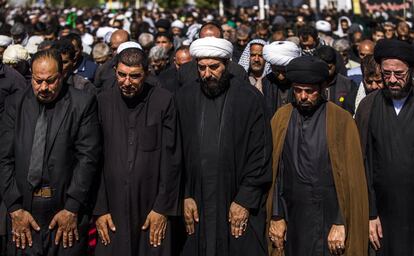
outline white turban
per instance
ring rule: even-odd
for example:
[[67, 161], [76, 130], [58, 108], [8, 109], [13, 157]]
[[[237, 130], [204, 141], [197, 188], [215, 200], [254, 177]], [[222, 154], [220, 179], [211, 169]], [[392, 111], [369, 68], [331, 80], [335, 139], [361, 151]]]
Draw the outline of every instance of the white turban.
[[22, 45], [18, 44], [14, 45], [11, 45], [7, 47], [3, 54], [3, 63], [6, 64], [15, 64], [19, 62], [20, 61], [25, 61], [29, 60], [30, 56], [28, 52]]
[[317, 30], [323, 32], [328, 33], [326, 32], [331, 32], [331, 25], [328, 21], [322, 20], [318, 20], [320, 21], [317, 21], [315, 25]]
[[142, 50], [142, 48], [140, 44], [132, 41], [128, 41], [128, 42], [121, 43], [117, 49], [117, 53], [119, 54], [120, 53], [124, 50], [130, 48], [136, 48]]
[[30, 37], [26, 46], [26, 50], [31, 54], [35, 54], [38, 50], [38, 45], [44, 41], [44, 40], [42, 36], [37, 36], [35, 35]]
[[190, 46], [190, 53], [192, 57], [199, 58], [218, 58], [231, 59], [233, 51], [233, 47], [232, 43], [225, 39], [212, 37], [204, 37], [206, 38], [201, 38], [194, 41]]
[[12, 42], [12, 38], [4, 35], [0, 35], [0, 47], [5, 47], [9, 46]]
[[174, 20], [176, 21], [172, 22], [171, 26], [172, 28], [177, 27], [175, 28], [183, 29], [185, 25], [184, 24], [181, 20]]
[[295, 58], [300, 56], [301, 51], [299, 47], [294, 43], [289, 41], [276, 41], [268, 45], [265, 45], [263, 49], [263, 55], [264, 59], [272, 65], [283, 66], [287, 66], [291, 60]]

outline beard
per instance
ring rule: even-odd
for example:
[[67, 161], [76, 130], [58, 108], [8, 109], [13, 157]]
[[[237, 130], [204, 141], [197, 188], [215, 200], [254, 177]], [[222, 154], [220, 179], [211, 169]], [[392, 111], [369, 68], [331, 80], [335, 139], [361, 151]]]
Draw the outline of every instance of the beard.
[[[408, 96], [412, 89], [412, 77], [413, 76], [409, 75], [406, 84], [404, 85], [400, 82], [391, 83], [389, 82], [385, 82], [384, 80], [384, 85], [383, 92], [385, 97], [391, 99], [397, 100], [402, 99]], [[389, 88], [392, 86], [396, 86], [400, 88], [398, 89], [393, 89]]]
[[318, 108], [322, 103], [326, 101], [323, 97], [319, 97], [315, 102], [306, 101], [302, 102], [301, 101], [297, 102], [295, 100], [294, 105], [298, 110], [299, 112], [300, 113], [305, 116], [311, 116]]
[[218, 80], [212, 76], [206, 79], [200, 78], [200, 82], [201, 88], [203, 92], [207, 97], [212, 99], [215, 98], [223, 93], [227, 90], [230, 85], [229, 83], [230, 77], [230, 75], [226, 69], [223, 73], [220, 79]]

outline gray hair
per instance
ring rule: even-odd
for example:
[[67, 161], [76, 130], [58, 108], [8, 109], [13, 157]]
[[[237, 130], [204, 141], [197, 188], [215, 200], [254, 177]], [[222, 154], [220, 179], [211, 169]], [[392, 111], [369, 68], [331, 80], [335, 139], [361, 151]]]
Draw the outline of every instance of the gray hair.
[[346, 39], [337, 39], [339, 40], [335, 40], [333, 44], [333, 48], [338, 51], [340, 52], [342, 51], [346, 51], [350, 49], [350, 44], [348, 40]]
[[166, 49], [160, 46], [155, 46], [153, 47], [152, 47], [149, 53], [149, 59], [155, 60], [168, 59], [168, 55]]
[[139, 36], [138, 41], [138, 42], [143, 48], [147, 48], [151, 47], [154, 42], [154, 36], [152, 34], [148, 33], [143, 33]]
[[92, 56], [95, 58], [101, 58], [110, 55], [111, 51], [110, 47], [107, 44], [103, 43], [97, 43], [93, 48], [92, 52]]

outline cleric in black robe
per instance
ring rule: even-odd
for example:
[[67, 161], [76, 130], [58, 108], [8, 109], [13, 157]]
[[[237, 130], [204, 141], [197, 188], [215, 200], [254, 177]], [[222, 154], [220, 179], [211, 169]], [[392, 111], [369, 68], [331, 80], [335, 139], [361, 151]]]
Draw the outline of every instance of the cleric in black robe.
[[[172, 235], [168, 217], [178, 215], [180, 180], [180, 170], [181, 150], [176, 111], [171, 93], [147, 81], [145, 75], [147, 70], [144, 53], [136, 48], [129, 48], [119, 52], [116, 67], [117, 85], [101, 93], [98, 98], [100, 118], [104, 141], [104, 160], [103, 173], [96, 205], [94, 213], [97, 217], [96, 226], [102, 243], [97, 244], [95, 255], [102, 255], [143, 256], [152, 255], [166, 256], [176, 254], [172, 252]], [[154, 228], [154, 239], [152, 232]]]
[[265, 200], [271, 180], [270, 157], [271, 143], [270, 126], [266, 116], [264, 103], [259, 91], [244, 81], [231, 75], [226, 68], [232, 52], [232, 44], [224, 39], [209, 37], [196, 40], [190, 47], [190, 52], [197, 60], [199, 72], [199, 79], [187, 84], [176, 93], [176, 99], [182, 133], [185, 171], [184, 188], [185, 192], [184, 215], [188, 234], [181, 255], [200, 256], [267, 255], [267, 245], [265, 235], [266, 216], [265, 207]]
[[370, 238], [372, 246], [376, 251], [376, 255], [386, 256], [403, 255], [414, 255], [414, 222], [412, 221], [414, 209], [414, 159], [411, 151], [414, 145], [414, 104], [412, 74], [414, 63], [414, 51], [413, 46], [405, 42], [389, 39], [385, 39], [378, 42], [374, 51], [374, 57], [381, 67], [384, 88], [369, 95], [361, 102], [357, 110], [356, 119], [360, 131], [362, 146], [365, 150], [370, 204]]
[[263, 78], [262, 83], [263, 92], [269, 117], [272, 118], [276, 111], [282, 106], [293, 101], [293, 96], [291, 87], [291, 83], [286, 77], [286, 67], [290, 62], [292, 60], [300, 55], [300, 48], [295, 43], [288, 41], [276, 41], [263, 47], [263, 56], [267, 62], [271, 63], [272, 72], [268, 74]]
[[[365, 199], [365, 210], [368, 204], [362, 157], [358, 139], [353, 139], [349, 134], [354, 134], [358, 138], [357, 130], [351, 116], [345, 111], [326, 101], [323, 97], [323, 92], [328, 76], [328, 65], [316, 57], [306, 56], [294, 59], [287, 66], [287, 77], [292, 83], [295, 98], [294, 102], [279, 110], [272, 121], [272, 126], [274, 145], [274, 160], [279, 162], [274, 167], [277, 171], [272, 206], [272, 219], [269, 231], [270, 238], [279, 250], [284, 250], [286, 256], [300, 256], [339, 255], [344, 253], [347, 236], [353, 239], [359, 234], [355, 232], [352, 214], [358, 216], [360, 224], [366, 222], [363, 212], [359, 212]], [[332, 153], [337, 151], [332, 146], [332, 125], [341, 126], [341, 130], [334, 130], [338, 135], [349, 140], [351, 144], [356, 145], [352, 150], [339, 155], [344, 160], [349, 152], [353, 157], [353, 161], [360, 167], [344, 171], [335, 169], [331, 162], [335, 163], [338, 156]], [[354, 191], [366, 191], [358, 196], [352, 204], [344, 200], [340, 208], [339, 199], [341, 195], [353, 197], [347, 190], [351, 183]], [[356, 248], [362, 249], [348, 241], [347, 255], [355, 255]], [[367, 229], [361, 226], [357, 228], [363, 231]], [[362, 232], [362, 236], [366, 238], [366, 232]], [[341, 164], [340, 168], [349, 169]], [[286, 245], [283, 244], [286, 233]], [[363, 246], [363, 239], [358, 238]], [[344, 177], [342, 181], [337, 175]], [[346, 151], [346, 146], [340, 149]], [[349, 123], [350, 127], [344, 129]], [[357, 182], [352, 178], [357, 177]], [[335, 188], [339, 185], [339, 191]], [[361, 251], [359, 255], [365, 255]]]

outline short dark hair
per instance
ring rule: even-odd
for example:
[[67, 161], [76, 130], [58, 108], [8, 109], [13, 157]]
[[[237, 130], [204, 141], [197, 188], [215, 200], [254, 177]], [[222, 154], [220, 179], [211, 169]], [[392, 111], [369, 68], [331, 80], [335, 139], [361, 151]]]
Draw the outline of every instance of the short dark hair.
[[318, 37], [318, 32], [315, 27], [309, 26], [304, 26], [299, 29], [298, 34], [299, 38], [301, 37], [305, 39], [305, 40], [310, 36], [316, 41]]
[[213, 21], [209, 21], [211, 22], [207, 22], [202, 25], [199, 31], [199, 34], [201, 34], [201, 31], [206, 28], [210, 28], [214, 27], [218, 29], [220, 33], [220, 38], [223, 38], [223, 31], [220, 25], [217, 23]]
[[56, 26], [52, 25], [47, 25], [45, 29], [44, 34], [47, 35], [53, 34], [53, 35], [57, 36], [58, 32], [58, 28]]
[[147, 71], [148, 65], [147, 57], [143, 51], [137, 48], [127, 48], [120, 53], [116, 55], [116, 63], [115, 67], [117, 67], [119, 63], [132, 67], [133, 66], [143, 66], [144, 70]]
[[380, 67], [378, 63], [375, 60], [374, 55], [366, 55], [361, 61], [361, 67], [362, 75], [367, 77], [374, 76], [377, 72]]
[[316, 56], [320, 58], [320, 59], [324, 61], [328, 64], [336, 64], [336, 52], [332, 47], [328, 46], [320, 46], [316, 51]]
[[33, 71], [33, 66], [36, 61], [42, 59], [49, 58], [53, 60], [57, 63], [59, 73], [62, 73], [63, 68], [63, 64], [61, 56], [59, 52], [55, 49], [49, 49], [47, 50], [39, 51], [33, 55], [32, 59], [31, 60], [31, 68]]
[[73, 33], [71, 33], [66, 36], [62, 38], [67, 39], [71, 41], [72, 43], [72, 41], [76, 41], [79, 47], [82, 47], [82, 43], [81, 36], [77, 34]]
[[175, 50], [175, 54], [176, 53], [180, 51], [189, 51], [190, 49], [190, 47], [186, 45], [183, 45], [181, 46]]
[[68, 54], [70, 58], [71, 59], [73, 60], [74, 59], [76, 54], [75, 49], [73, 45], [69, 39], [64, 38], [59, 40], [58, 40], [54, 46], [52, 47], [55, 49], [61, 54]]
[[168, 39], [172, 44], [174, 40], [172, 35], [170, 33], [164, 32], [158, 32], [155, 36], [154, 41], [158, 40], [156, 39], [160, 37], [164, 37], [168, 38]]

